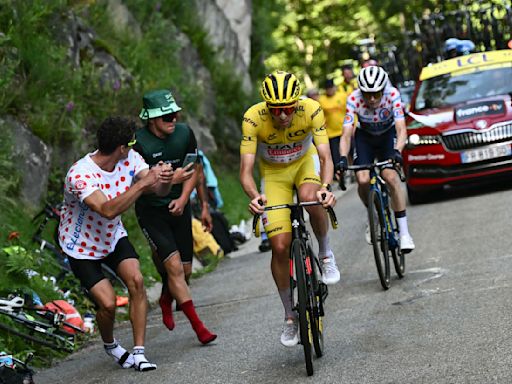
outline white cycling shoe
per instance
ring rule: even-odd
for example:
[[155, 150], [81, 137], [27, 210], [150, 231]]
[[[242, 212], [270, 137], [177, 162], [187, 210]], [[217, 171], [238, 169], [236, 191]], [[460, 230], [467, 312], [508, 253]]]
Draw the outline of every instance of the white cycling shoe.
[[287, 347], [292, 347], [298, 344], [299, 340], [298, 333], [298, 320], [289, 319], [285, 321], [280, 340], [283, 345]]
[[338, 283], [340, 280], [340, 274], [333, 254], [331, 250], [328, 255], [320, 259], [320, 263], [322, 270], [322, 280], [325, 284], [330, 285]]
[[411, 236], [408, 234], [404, 234], [406, 235], [400, 235], [400, 248], [404, 253], [408, 253], [415, 249], [415, 245], [413, 240]]

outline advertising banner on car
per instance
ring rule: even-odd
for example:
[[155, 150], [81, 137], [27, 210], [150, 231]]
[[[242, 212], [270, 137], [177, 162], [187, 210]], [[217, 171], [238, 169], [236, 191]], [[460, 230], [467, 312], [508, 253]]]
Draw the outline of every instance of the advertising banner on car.
[[455, 108], [454, 113], [456, 122], [459, 123], [465, 121], [471, 120], [477, 117], [492, 115], [499, 115], [505, 113], [505, 106], [503, 100], [498, 100], [496, 101], [484, 101], [476, 103], [465, 105], [461, 107]]

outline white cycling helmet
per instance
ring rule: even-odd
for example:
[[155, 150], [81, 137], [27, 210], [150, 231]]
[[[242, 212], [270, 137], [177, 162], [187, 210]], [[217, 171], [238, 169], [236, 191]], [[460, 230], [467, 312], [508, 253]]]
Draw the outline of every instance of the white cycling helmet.
[[358, 76], [358, 81], [359, 89], [363, 92], [377, 92], [382, 91], [385, 87], [388, 81], [388, 75], [385, 70], [381, 67], [377, 66], [369, 66], [361, 70]]

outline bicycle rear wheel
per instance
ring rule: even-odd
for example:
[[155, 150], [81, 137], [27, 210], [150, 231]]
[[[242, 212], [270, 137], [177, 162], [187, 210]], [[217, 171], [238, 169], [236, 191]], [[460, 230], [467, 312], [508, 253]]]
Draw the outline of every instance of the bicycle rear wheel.
[[323, 330], [323, 318], [324, 314], [323, 305], [324, 298], [327, 294], [327, 287], [320, 279], [321, 274], [320, 271], [319, 260], [314, 254], [311, 248], [308, 245], [307, 250], [307, 256], [311, 265], [310, 284], [311, 282], [311, 309], [310, 314], [312, 321], [312, 333], [313, 345], [316, 357], [319, 358], [323, 356], [324, 343]]
[[390, 274], [389, 249], [386, 237], [386, 231], [385, 220], [382, 207], [382, 203], [379, 195], [376, 191], [372, 189], [369, 194], [368, 205], [368, 211], [371, 237], [376, 265], [381, 284], [384, 290], [388, 289], [390, 285]]
[[314, 373], [312, 358], [312, 342], [311, 319], [308, 307], [308, 292], [306, 276], [305, 261], [305, 247], [302, 241], [296, 238], [292, 243], [291, 250], [294, 263], [296, 277], [298, 310], [300, 338], [301, 343], [303, 346], [307, 373], [310, 377]]

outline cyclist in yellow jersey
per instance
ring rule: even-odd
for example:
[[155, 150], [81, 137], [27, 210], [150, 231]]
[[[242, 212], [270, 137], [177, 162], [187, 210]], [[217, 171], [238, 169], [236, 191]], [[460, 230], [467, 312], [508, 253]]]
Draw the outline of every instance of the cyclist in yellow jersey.
[[[263, 212], [264, 206], [291, 203], [293, 199], [293, 187], [297, 187], [300, 201], [322, 201], [324, 207], [335, 206], [335, 198], [331, 191], [330, 185], [333, 175], [333, 167], [325, 125], [323, 112], [317, 101], [308, 98], [300, 99], [301, 87], [295, 75], [281, 71], [275, 71], [264, 79], [261, 88], [261, 95], [265, 101], [254, 105], [247, 110], [243, 119], [242, 127], [240, 180], [244, 190], [251, 200], [249, 206], [250, 211], [255, 214], [262, 214], [262, 221], [271, 243], [272, 251], [271, 270], [285, 310], [285, 323], [280, 342], [287, 347], [298, 344], [298, 322], [292, 307], [289, 286], [289, 249], [291, 241], [291, 226], [289, 214], [286, 210]], [[322, 262], [323, 279], [326, 284], [333, 284], [339, 281], [340, 275], [328, 239], [328, 219], [325, 210], [321, 206], [308, 207], [312, 227], [319, 244], [319, 256]], [[258, 154], [261, 180], [261, 193], [254, 180], [253, 169]]]

